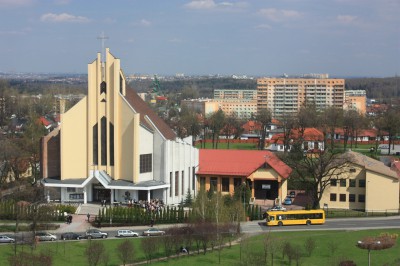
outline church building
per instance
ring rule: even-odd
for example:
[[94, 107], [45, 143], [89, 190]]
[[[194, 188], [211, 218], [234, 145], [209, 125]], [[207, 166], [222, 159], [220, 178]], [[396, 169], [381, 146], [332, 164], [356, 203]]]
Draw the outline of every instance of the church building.
[[139, 97], [135, 91], [127, 87], [125, 76], [121, 68], [120, 60], [112, 55], [107, 47], [104, 61], [100, 53], [97, 54], [97, 59], [88, 65], [88, 95], [66, 112], [61, 114], [61, 125], [41, 139], [41, 171], [45, 188], [57, 188], [60, 202], [99, 202], [105, 200], [112, 203], [134, 200], [147, 200], [156, 199], [161, 200], [166, 204], [176, 204], [184, 200], [188, 191], [194, 196], [196, 189], [196, 179], [195, 174], [199, 159], [199, 150], [193, 147], [191, 137], [184, 139], [178, 138], [173, 130]]

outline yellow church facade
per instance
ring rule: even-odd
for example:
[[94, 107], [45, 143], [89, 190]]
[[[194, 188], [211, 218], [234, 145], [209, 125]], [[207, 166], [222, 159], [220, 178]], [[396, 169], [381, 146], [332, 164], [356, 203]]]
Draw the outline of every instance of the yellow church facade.
[[66, 112], [61, 115], [61, 126], [42, 139], [42, 166], [43, 183], [45, 187], [52, 187], [60, 189], [60, 201], [65, 202], [88, 202], [97, 201], [122, 202], [130, 200], [145, 200], [158, 199], [169, 204], [178, 203], [185, 197], [187, 192], [195, 193], [195, 169], [198, 164], [198, 150], [192, 146], [191, 138], [179, 139], [163, 120], [157, 116], [141, 98], [134, 91], [126, 86], [125, 76], [121, 68], [121, 62], [106, 49], [104, 62], [99, 52], [95, 61], [88, 65], [88, 95]]

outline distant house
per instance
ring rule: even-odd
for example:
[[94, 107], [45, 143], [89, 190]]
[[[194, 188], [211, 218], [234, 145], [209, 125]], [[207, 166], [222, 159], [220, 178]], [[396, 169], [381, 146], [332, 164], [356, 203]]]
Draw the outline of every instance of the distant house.
[[233, 194], [236, 188], [241, 186], [245, 182], [251, 189], [251, 195], [257, 199], [284, 199], [287, 194], [287, 179], [291, 173], [292, 169], [279, 159], [276, 155], [269, 151], [249, 150], [243, 150], [201, 149], [199, 156], [199, 168], [196, 174], [198, 178], [199, 187], [201, 186], [208, 190], [212, 187], [215, 191], [219, 191], [226, 194]]
[[333, 179], [325, 190], [320, 203], [321, 206], [327, 206], [330, 208], [334, 208], [360, 210], [365, 210], [365, 212], [399, 212], [399, 178], [396, 172], [392, 170], [382, 162], [356, 152], [349, 151], [343, 156], [349, 156], [352, 162], [346, 166], [348, 170], [346, 174]]
[[[245, 138], [249, 136], [256, 136], [260, 137], [261, 135], [261, 123], [258, 122], [253, 120], [248, 120], [242, 127], [244, 131], [242, 135], [244, 139]], [[283, 130], [280, 128], [280, 124], [281, 124], [278, 120], [274, 119], [273, 118], [271, 122], [267, 127], [265, 139], [271, 139], [275, 134], [282, 133]]]
[[[379, 138], [378, 141], [384, 140], [388, 140], [388, 133], [386, 132], [381, 132], [379, 136], [378, 135], [378, 130], [374, 129], [360, 129], [362, 130], [357, 130], [357, 132], [353, 134], [355, 136], [348, 136], [348, 141], [366, 142], [373, 141], [377, 141], [378, 136]], [[334, 140], [344, 140], [345, 138], [345, 130], [342, 128], [336, 128], [335, 131], [334, 136]], [[330, 136], [329, 134], [328, 139]]]
[[[302, 149], [309, 152], [316, 151], [324, 150], [324, 137], [322, 132], [315, 128], [306, 128], [304, 131], [302, 138], [303, 138]], [[276, 151], [282, 152], [285, 150], [284, 143], [284, 133], [279, 133], [274, 135], [266, 145], [267, 145], [266, 150]], [[297, 129], [292, 129], [289, 138], [289, 151], [292, 147], [292, 144], [301, 137], [300, 131]]]

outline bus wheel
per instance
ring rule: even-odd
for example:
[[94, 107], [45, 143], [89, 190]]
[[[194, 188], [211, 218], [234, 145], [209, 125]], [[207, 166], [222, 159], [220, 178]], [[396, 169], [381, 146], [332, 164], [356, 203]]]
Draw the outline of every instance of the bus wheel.
[[311, 225], [311, 221], [309, 220], [307, 220], [306, 223], [306, 225], [309, 225], [307, 226]]
[[278, 226], [282, 226], [284, 224], [281, 222], [282, 221], [278, 222]]

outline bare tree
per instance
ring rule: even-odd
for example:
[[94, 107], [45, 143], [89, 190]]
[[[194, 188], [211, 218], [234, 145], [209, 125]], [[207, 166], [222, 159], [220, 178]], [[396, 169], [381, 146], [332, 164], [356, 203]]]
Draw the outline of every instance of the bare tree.
[[218, 141], [220, 132], [224, 125], [225, 117], [225, 116], [224, 112], [220, 109], [218, 111], [211, 114], [208, 120], [209, 120], [209, 125], [212, 131], [212, 138], [213, 148], [218, 148]]
[[85, 254], [87, 258], [88, 264], [88, 265], [93, 266], [95, 266], [99, 265], [100, 262], [106, 251], [103, 242], [97, 241], [89, 241], [89, 243], [86, 249]]
[[292, 132], [296, 125], [296, 119], [294, 115], [290, 114], [284, 114], [283, 116], [278, 119], [280, 120], [283, 130], [283, 136], [284, 152], [286, 153], [288, 152], [290, 148], [290, 144]]
[[266, 133], [268, 125], [270, 125], [272, 117], [272, 115], [269, 109], [259, 109], [256, 116], [256, 121], [260, 123], [261, 125], [261, 127], [259, 147], [260, 150], [264, 150], [265, 148], [265, 141]]
[[304, 243], [304, 247], [306, 252], [307, 252], [308, 256], [311, 256], [312, 252], [315, 250], [316, 246], [316, 241], [312, 238], [310, 237], [306, 239]]
[[10, 265], [15, 266], [49, 266], [53, 265], [53, 259], [51, 255], [46, 254], [42, 253], [38, 254], [32, 254], [24, 252], [20, 252], [9, 257], [8, 260]]
[[394, 146], [394, 140], [397, 134], [400, 130], [400, 122], [398, 118], [399, 110], [398, 108], [390, 107], [384, 115], [383, 118], [383, 125], [384, 125], [383, 129], [387, 131], [389, 136], [389, 151], [388, 149], [389, 154], [391, 153], [392, 145]]
[[123, 265], [133, 262], [134, 256], [134, 247], [131, 241], [127, 240], [125, 240], [117, 246], [117, 252], [118, 256], [121, 261]]
[[312, 208], [315, 209], [319, 208], [319, 203], [326, 188], [329, 186], [332, 179], [344, 178], [348, 178], [348, 163], [352, 162], [353, 159], [350, 153], [341, 154], [332, 152], [328, 150], [321, 151], [313, 156], [306, 156], [301, 152], [292, 152], [282, 158], [286, 163], [289, 166], [293, 169], [292, 175], [295, 175], [305, 185], [312, 200]]
[[[320, 123], [322, 127], [327, 129], [323, 130], [324, 136], [325, 138], [328, 132], [329, 136], [330, 134], [329, 140], [330, 138], [330, 149], [333, 151], [335, 147], [335, 143], [334, 139], [335, 131], [337, 127], [341, 126], [343, 119], [343, 110], [333, 106], [326, 109], [325, 109], [320, 117]], [[324, 143], [324, 147], [327, 147], [326, 143]]]
[[159, 248], [158, 239], [153, 237], [142, 238], [141, 245], [142, 249], [148, 262], [151, 263], [152, 258], [154, 257]]
[[339, 243], [337, 241], [333, 240], [332, 240], [328, 242], [328, 248], [331, 254], [331, 256], [334, 256], [339, 247]]

